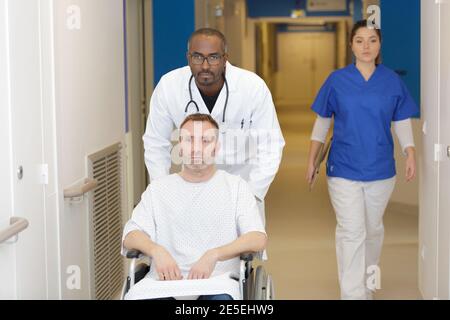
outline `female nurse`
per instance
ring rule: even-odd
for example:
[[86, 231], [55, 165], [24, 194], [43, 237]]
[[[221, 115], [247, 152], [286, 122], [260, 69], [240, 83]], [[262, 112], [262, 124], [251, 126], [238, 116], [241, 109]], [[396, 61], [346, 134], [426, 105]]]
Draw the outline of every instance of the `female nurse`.
[[314, 173], [314, 160], [322, 143], [324, 142], [333, 116], [334, 120], [333, 140], [326, 166], [329, 192], [337, 220], [336, 235], [336, 249], [341, 299], [372, 299], [373, 286], [367, 286], [366, 282], [378, 265], [384, 236], [383, 215], [395, 185], [396, 176], [394, 156], [394, 147], [391, 129], [392, 123], [406, 159], [406, 180], [410, 182], [416, 175], [415, 149], [410, 118], [419, 112], [404, 83], [396, 73], [379, 62], [381, 43], [381, 30], [367, 28], [367, 21], [359, 21], [353, 27], [350, 38], [350, 44], [356, 62], [332, 73], [322, 86], [312, 106], [312, 110], [318, 114], [312, 134], [306, 179], [311, 183]]

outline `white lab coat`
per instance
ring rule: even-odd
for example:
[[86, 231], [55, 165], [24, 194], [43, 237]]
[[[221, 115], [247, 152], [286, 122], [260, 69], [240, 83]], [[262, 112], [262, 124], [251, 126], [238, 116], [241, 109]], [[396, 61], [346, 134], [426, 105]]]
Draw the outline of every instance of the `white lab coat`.
[[[268, 88], [262, 79], [254, 73], [234, 66], [227, 62], [226, 67], [226, 77], [229, 87], [229, 96], [225, 116], [225, 126], [222, 122], [222, 118], [226, 94], [226, 89], [224, 84], [211, 114], [222, 129], [226, 128], [229, 133], [235, 128], [247, 143], [238, 143], [238, 149], [226, 148], [220, 135], [221, 148], [218, 153], [217, 158], [228, 160], [223, 164], [218, 163], [218, 167], [232, 174], [239, 175], [248, 182], [253, 193], [258, 198], [263, 200], [278, 170], [285, 142], [281, 132], [271, 94]], [[190, 105], [189, 109], [185, 114], [185, 107], [190, 99], [188, 85], [191, 72], [188, 65], [165, 74], [160, 80], [153, 93], [150, 103], [150, 112], [147, 122], [146, 131], [143, 137], [145, 152], [145, 161], [151, 180], [168, 174], [171, 166], [171, 157], [172, 141], [176, 136], [171, 137], [174, 127], [178, 128], [187, 115], [196, 112], [194, 105]], [[210, 114], [193, 79], [191, 86], [193, 99], [197, 103], [200, 113]], [[245, 154], [246, 144], [252, 139], [258, 139], [257, 152], [253, 153], [249, 152], [245, 157], [246, 162], [230, 163], [229, 160]]]

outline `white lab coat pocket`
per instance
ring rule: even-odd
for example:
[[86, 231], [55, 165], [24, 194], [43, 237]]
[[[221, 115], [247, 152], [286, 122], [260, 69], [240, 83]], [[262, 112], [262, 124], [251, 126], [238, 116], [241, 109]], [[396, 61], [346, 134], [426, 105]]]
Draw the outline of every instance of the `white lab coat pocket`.
[[248, 159], [247, 149], [249, 137], [249, 124], [245, 124], [249, 122], [244, 119], [236, 122], [228, 122], [220, 127], [220, 132], [219, 143], [220, 141], [219, 159], [224, 160], [220, 164], [232, 165], [245, 164]]

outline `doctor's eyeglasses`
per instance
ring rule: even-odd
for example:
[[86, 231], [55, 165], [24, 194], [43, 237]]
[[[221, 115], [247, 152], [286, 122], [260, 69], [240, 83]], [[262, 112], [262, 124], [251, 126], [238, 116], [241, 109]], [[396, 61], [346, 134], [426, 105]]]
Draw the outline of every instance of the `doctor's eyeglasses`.
[[217, 65], [219, 64], [221, 59], [224, 55], [222, 54], [214, 54], [207, 56], [206, 57], [200, 54], [195, 53], [193, 54], [189, 54], [192, 64], [196, 65], [200, 65], [203, 64], [204, 61], [207, 60], [209, 65]]

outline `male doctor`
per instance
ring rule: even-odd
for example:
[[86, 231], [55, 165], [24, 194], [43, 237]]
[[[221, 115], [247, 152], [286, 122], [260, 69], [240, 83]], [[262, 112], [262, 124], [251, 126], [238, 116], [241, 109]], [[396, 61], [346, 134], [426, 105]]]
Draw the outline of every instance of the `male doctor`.
[[194, 32], [189, 39], [187, 57], [189, 65], [172, 71], [163, 76], [154, 90], [150, 103], [150, 112], [147, 122], [146, 131], [143, 137], [145, 152], [145, 161], [151, 181], [162, 176], [168, 175], [171, 165], [171, 139], [178, 137], [173, 132], [174, 128], [178, 128], [185, 117], [190, 114], [199, 112], [209, 114], [218, 122], [221, 133], [219, 139], [221, 147], [217, 156], [218, 168], [241, 177], [249, 183], [251, 190], [256, 197], [260, 212], [264, 220], [264, 198], [278, 170], [285, 142], [281, 132], [271, 94], [264, 81], [254, 73], [231, 65], [227, 60], [227, 46], [225, 36], [215, 29], [203, 28]]

